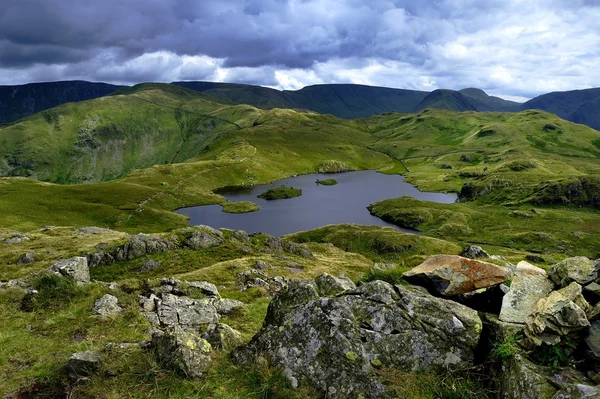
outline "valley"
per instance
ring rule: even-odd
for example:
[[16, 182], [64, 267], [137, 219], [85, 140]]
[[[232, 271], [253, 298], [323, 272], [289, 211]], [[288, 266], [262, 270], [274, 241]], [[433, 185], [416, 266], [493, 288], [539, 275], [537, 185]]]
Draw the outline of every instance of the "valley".
[[[237, 310], [212, 316], [239, 332], [239, 343], [247, 344], [260, 330], [266, 317], [275, 317], [268, 309], [282, 304], [276, 293], [300, 280], [319, 279], [324, 273], [344, 279], [341, 295], [357, 283], [376, 290], [375, 295], [422, 295], [410, 290], [402, 274], [434, 255], [457, 255], [467, 246], [477, 244], [494, 256], [486, 260], [503, 267], [526, 259], [545, 270], [573, 256], [600, 258], [600, 131], [576, 124], [544, 111], [484, 112], [427, 108], [359, 115], [354, 120], [298, 109], [299, 96], [321, 88], [300, 91], [286, 100], [295, 109], [279, 108], [279, 100], [264, 95], [265, 106], [244, 104], [247, 87], [233, 87], [240, 97], [230, 97], [232, 88], [214, 85], [195, 92], [181, 85], [143, 84], [94, 99], [60, 105], [0, 127], [0, 282], [0, 318], [0, 396], [18, 392], [31, 395], [68, 390], [77, 397], [299, 397], [318, 397], [323, 391], [303, 381], [295, 390], [283, 372], [271, 364], [249, 365], [231, 361], [230, 348], [211, 351], [211, 366], [196, 380], [172, 371], [139, 343], [155, 339], [145, 300], [155, 294], [165, 299], [170, 291], [180, 301], [242, 301]], [[487, 382], [463, 376], [401, 371], [408, 385], [396, 387], [398, 370], [371, 363], [380, 381], [387, 381], [405, 397], [440, 397], [458, 387], [477, 397], [488, 397]], [[83, 285], [68, 284], [58, 277], [43, 278], [49, 266], [72, 257], [84, 257], [91, 278]], [[71, 379], [63, 368], [74, 352], [101, 350], [102, 365], [83, 382]], [[94, 302], [106, 294], [117, 296], [122, 312], [105, 319], [93, 315]], [[256, 196], [283, 184], [303, 190], [301, 196], [268, 202]], [[408, 93], [440, 105], [457, 95], [443, 91], [433, 94]], [[512, 103], [487, 99], [507, 111], [517, 111]], [[104, 349], [110, 343], [136, 343], [125, 348]], [[354, 362], [360, 355], [348, 350], [344, 362]], [[226, 191], [239, 186], [251, 187], [248, 193]], [[481, 93], [469, 89], [462, 94], [481, 99]], [[218, 300], [205, 284], [218, 286]], [[337, 184], [329, 186], [315, 183], [334, 178]], [[329, 297], [321, 286], [315, 298]], [[204, 287], [203, 294], [194, 294], [193, 287]], [[325, 104], [329, 97], [312, 93]], [[23, 262], [25, 254], [34, 254], [32, 261]], [[283, 217], [296, 222], [285, 225]]]

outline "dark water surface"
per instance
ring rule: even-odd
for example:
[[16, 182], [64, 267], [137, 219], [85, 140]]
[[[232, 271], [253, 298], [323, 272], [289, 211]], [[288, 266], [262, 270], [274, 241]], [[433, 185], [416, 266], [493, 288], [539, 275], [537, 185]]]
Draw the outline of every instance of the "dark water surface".
[[[410, 184], [403, 181], [403, 177], [399, 175], [387, 175], [371, 171], [358, 171], [333, 174], [310, 174], [284, 179], [271, 184], [261, 185], [245, 188], [235, 187], [218, 190], [218, 194], [222, 195], [231, 201], [252, 201], [260, 206], [260, 211], [242, 214], [231, 214], [223, 212], [220, 205], [199, 206], [180, 209], [176, 212], [190, 217], [190, 224], [195, 225], [203, 224], [218, 228], [240, 229], [249, 232], [262, 232], [277, 236], [300, 231], [309, 230], [329, 224], [354, 223], [365, 225], [391, 226], [403, 231], [407, 231], [371, 215], [366, 207], [372, 203], [386, 199], [404, 196], [410, 196], [418, 199], [443, 203], [454, 203], [458, 197], [454, 194], [422, 192]], [[283, 186], [302, 189], [302, 196], [294, 198], [268, 201], [256, 197], [268, 189]], [[317, 179], [323, 180], [329, 178], [337, 180], [339, 184], [332, 186], [323, 186], [315, 183]]]

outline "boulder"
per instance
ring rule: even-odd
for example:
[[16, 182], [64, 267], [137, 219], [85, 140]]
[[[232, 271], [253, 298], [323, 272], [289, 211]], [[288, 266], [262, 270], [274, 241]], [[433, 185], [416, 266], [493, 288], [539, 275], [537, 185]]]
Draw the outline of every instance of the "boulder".
[[106, 294], [95, 302], [95, 305], [93, 309], [94, 314], [104, 317], [114, 316], [119, 313], [123, 310], [118, 304], [118, 298], [110, 294]]
[[[580, 383], [586, 379], [579, 375], [576, 382], [571, 378], [567, 379], [570, 370], [564, 370], [564, 372], [554, 371], [535, 364], [519, 355], [515, 355], [514, 357], [503, 362], [502, 369], [498, 374], [497, 382], [498, 388], [498, 397], [505, 399], [532, 399], [555, 398], [597, 398], [598, 396], [587, 396], [581, 394], [585, 392], [591, 387]], [[598, 394], [597, 388], [595, 388], [596, 395]], [[561, 385], [565, 387], [561, 391]], [[567, 392], [567, 396], [563, 395]]]
[[353, 281], [346, 277], [335, 277], [325, 273], [316, 278], [315, 282], [318, 288], [320, 295], [325, 296], [334, 296], [342, 293], [348, 290], [351, 290], [357, 288]]
[[532, 313], [526, 319], [525, 334], [529, 338], [537, 345], [545, 344], [552, 345], [560, 343], [562, 337], [574, 332], [584, 329], [590, 326], [586, 314], [591, 308], [582, 295], [582, 290], [581, 286], [574, 282], [558, 291], [554, 291], [544, 298], [538, 301]]
[[100, 234], [115, 233], [115, 231], [109, 229], [91, 226], [92, 227], [85, 227], [78, 229], [73, 233], [76, 235], [93, 235]]
[[467, 246], [469, 247], [464, 248], [460, 254], [460, 256], [467, 258], [473, 259], [480, 258], [489, 258], [489, 254], [479, 246], [473, 245]]
[[30, 240], [27, 236], [21, 233], [17, 233], [10, 238], [5, 241], [5, 244], [8, 245], [18, 244]]
[[177, 248], [177, 245], [173, 242], [162, 238], [140, 233], [131, 237], [127, 243], [111, 251], [112, 255], [117, 261], [130, 260], [136, 259], [147, 255], [169, 251]]
[[593, 261], [585, 257], [584, 256], [568, 258], [552, 266], [549, 273], [551, 280], [559, 287], [565, 287], [574, 282], [584, 285], [590, 283], [598, 277]]
[[500, 284], [510, 279], [511, 273], [509, 269], [490, 263], [453, 255], [436, 255], [430, 257], [423, 263], [409, 271], [403, 273], [403, 277], [409, 282], [421, 285], [444, 296], [453, 296], [467, 293]]
[[210, 325], [202, 336], [205, 339], [209, 342], [214, 349], [221, 349], [228, 350], [240, 345], [243, 341], [241, 333], [226, 324], [219, 323], [215, 325]]
[[157, 304], [160, 303], [160, 299], [153, 294], [152, 294], [147, 298], [141, 295], [138, 297], [140, 306], [144, 312], [155, 312], [156, 310]]
[[157, 260], [147, 259], [146, 260], [138, 270], [140, 272], [146, 272], [161, 266], [162, 262]]
[[596, 359], [600, 360], [600, 321], [593, 321], [589, 329], [585, 338], [585, 341], [588, 347], [588, 348]]
[[287, 290], [275, 297], [271, 303], [263, 327], [248, 344], [234, 350], [233, 358], [236, 363], [252, 365], [262, 358], [281, 369], [293, 385], [305, 380], [325, 398], [380, 398], [387, 394], [385, 386], [377, 380], [374, 372], [377, 367], [391, 368], [407, 372], [443, 372], [450, 368], [472, 366], [482, 327], [481, 319], [475, 311], [455, 302], [434, 297], [419, 287], [394, 286], [380, 281], [371, 282], [333, 297], [320, 297], [316, 295], [316, 282], [291, 282]]
[[222, 244], [225, 242], [220, 238], [218, 238], [204, 231], [200, 230], [197, 230], [192, 232], [184, 242], [184, 245], [189, 248], [196, 250], [209, 248], [217, 246]]
[[215, 324], [219, 322], [220, 317], [214, 305], [214, 299], [194, 299], [186, 297], [180, 297], [167, 293], [163, 293], [159, 302], [156, 306], [156, 313], [161, 326], [166, 327], [178, 326], [185, 329], [196, 329], [202, 325]]
[[90, 282], [90, 275], [86, 257], [74, 257], [69, 259], [59, 261], [48, 268], [48, 271], [67, 277], [73, 278], [78, 285], [82, 285], [86, 284]]
[[255, 265], [255, 269], [263, 271], [271, 267], [270, 264], [262, 260], [256, 260]]
[[504, 296], [502, 302], [502, 306], [499, 318], [505, 322], [524, 324], [527, 316], [532, 313], [538, 301], [548, 295], [554, 289], [554, 284], [549, 280], [546, 272], [542, 269], [523, 261], [517, 264], [509, 291]]
[[239, 310], [244, 308], [246, 305], [242, 302], [237, 300], [229, 299], [221, 299], [223, 300], [213, 302], [217, 312], [221, 315], [228, 315], [233, 313]]
[[195, 289], [199, 290], [204, 296], [220, 299], [221, 297], [216, 286], [214, 284], [204, 281], [193, 281], [188, 283], [188, 288]]
[[17, 264], [21, 265], [33, 263], [35, 260], [35, 252], [27, 252], [21, 256], [17, 262]]
[[267, 235], [267, 238], [265, 244], [267, 247], [273, 250], [278, 252], [282, 252], [283, 251], [282, 242], [280, 238], [274, 237], [270, 235]]
[[83, 377], [88, 376], [94, 373], [98, 370], [100, 366], [101, 354], [99, 351], [85, 351], [81, 352], [75, 353], [69, 358], [67, 366], [68, 370], [76, 377]]
[[203, 230], [213, 235], [221, 238], [223, 237], [223, 233], [219, 230], [207, 225], [197, 225], [193, 227], [197, 229]]
[[210, 356], [212, 348], [210, 343], [195, 332], [186, 330], [176, 326], [166, 331], [155, 331], [152, 336], [152, 347], [159, 362], [163, 365], [190, 378], [196, 378], [200, 376], [209, 369], [212, 360]]
[[285, 240], [280, 240], [282, 248], [286, 252], [300, 256], [306, 258], [314, 258], [314, 256], [310, 250], [306, 245], [294, 243], [293, 241]]

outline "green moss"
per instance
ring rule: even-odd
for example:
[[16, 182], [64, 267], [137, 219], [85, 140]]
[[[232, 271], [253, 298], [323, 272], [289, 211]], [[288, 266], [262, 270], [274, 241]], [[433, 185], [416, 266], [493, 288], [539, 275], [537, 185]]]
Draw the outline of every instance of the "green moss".
[[239, 213], [246, 213], [259, 211], [260, 207], [256, 204], [252, 202], [248, 201], [238, 201], [234, 202], [227, 202], [222, 204], [223, 212], [236, 214]]
[[323, 180], [316, 180], [316, 183], [320, 185], [331, 186], [338, 184], [338, 181], [334, 179], [327, 179]]
[[258, 198], [269, 200], [287, 199], [297, 197], [302, 195], [302, 190], [291, 187], [286, 187], [283, 186], [272, 189], [270, 189], [263, 193], [258, 196]]
[[347, 352], [345, 355], [348, 360], [354, 361], [358, 359], [358, 355], [354, 352]]

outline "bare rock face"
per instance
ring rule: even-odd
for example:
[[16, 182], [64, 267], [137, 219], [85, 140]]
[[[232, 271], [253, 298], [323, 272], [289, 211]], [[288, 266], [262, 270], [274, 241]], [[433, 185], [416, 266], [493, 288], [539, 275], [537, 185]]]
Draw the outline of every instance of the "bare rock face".
[[74, 257], [69, 259], [59, 261], [48, 268], [48, 271], [67, 277], [73, 278], [78, 285], [82, 285], [86, 284], [90, 282], [90, 275], [87, 260], [85, 257]]
[[393, 368], [410, 372], [435, 372], [472, 364], [482, 328], [482, 324], [477, 312], [455, 302], [434, 297], [419, 287], [394, 286], [379, 280], [329, 296], [322, 296], [317, 283], [311, 280], [289, 282], [289, 287], [271, 301], [263, 327], [247, 345], [237, 348], [233, 355], [234, 361], [250, 365], [265, 359], [281, 369], [294, 386], [301, 380], [306, 381], [327, 398], [347, 398], [352, 397], [375, 398], [386, 397], [386, 388], [373, 376], [377, 367]]
[[428, 258], [425, 262], [409, 271], [403, 273], [403, 277], [408, 281], [415, 284], [424, 286], [444, 296], [452, 296], [464, 294], [503, 283], [511, 278], [511, 273], [509, 269], [490, 263], [453, 255], [436, 255]]
[[538, 301], [548, 295], [554, 289], [554, 284], [549, 280], [546, 272], [542, 269], [523, 261], [517, 264], [513, 279], [508, 292], [504, 295], [499, 319], [504, 322], [524, 324], [527, 316], [532, 313]]
[[590, 283], [598, 277], [594, 262], [586, 257], [578, 257], [568, 258], [552, 266], [549, 275], [553, 282], [558, 286], [562, 288], [567, 286], [573, 282], [583, 285]]
[[526, 319], [525, 335], [529, 338], [537, 345], [545, 344], [552, 345], [560, 343], [562, 337], [574, 332], [590, 327], [586, 314], [591, 308], [582, 295], [582, 289], [580, 285], [573, 282], [568, 286], [557, 291], [553, 291], [546, 297], [538, 301], [533, 311]]
[[197, 333], [192, 331], [185, 330], [179, 327], [175, 327], [164, 331], [154, 331], [151, 345], [160, 363], [164, 366], [174, 370], [189, 378], [195, 378], [199, 377], [209, 369], [212, 361], [210, 354], [212, 350], [211, 344]]
[[184, 241], [184, 245], [190, 248], [195, 250], [208, 248], [220, 245], [224, 242], [221, 238], [216, 237], [204, 231], [200, 230], [197, 230], [192, 232], [188, 238]]

